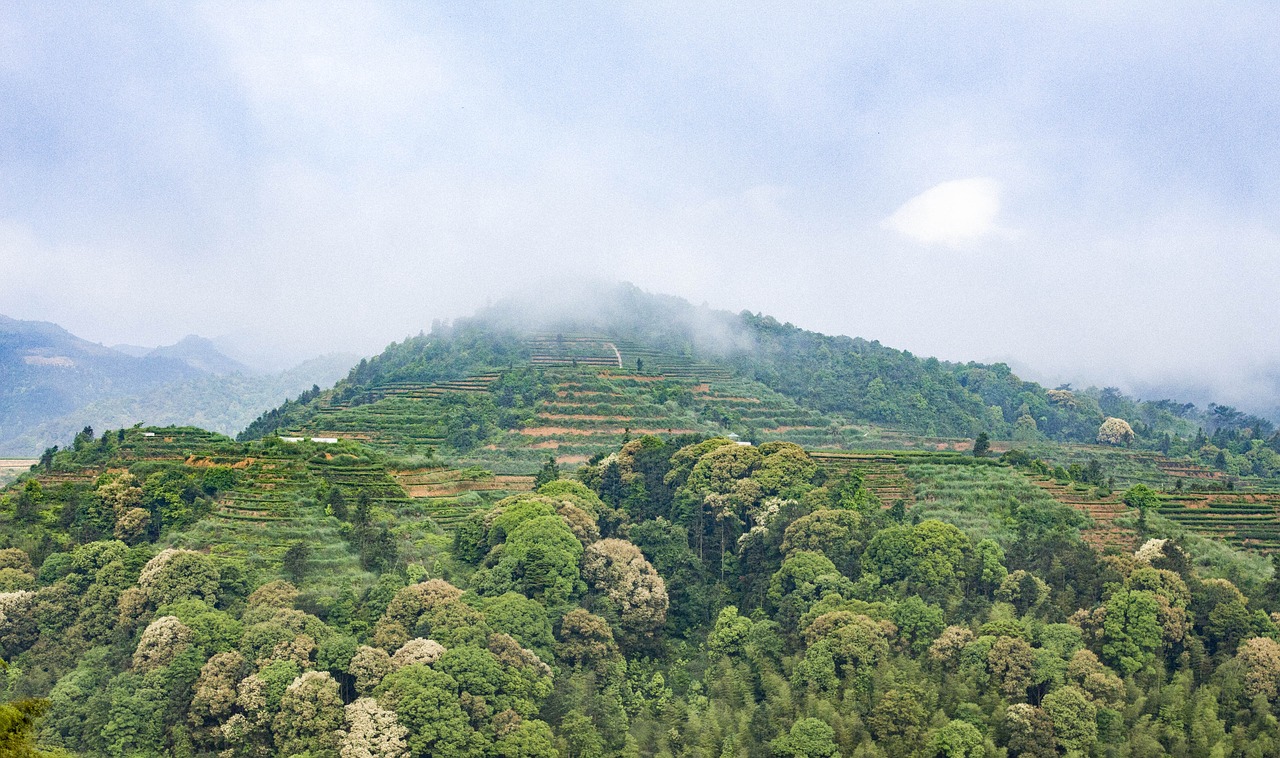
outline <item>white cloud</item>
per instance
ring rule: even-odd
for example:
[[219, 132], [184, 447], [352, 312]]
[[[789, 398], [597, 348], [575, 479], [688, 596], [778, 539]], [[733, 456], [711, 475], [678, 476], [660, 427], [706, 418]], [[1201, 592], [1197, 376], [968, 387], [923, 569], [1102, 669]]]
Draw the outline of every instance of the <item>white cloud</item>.
[[1000, 186], [995, 180], [988, 178], [973, 178], [943, 182], [913, 197], [882, 222], [883, 227], [927, 244], [961, 245], [1002, 231], [997, 223], [1000, 207]]

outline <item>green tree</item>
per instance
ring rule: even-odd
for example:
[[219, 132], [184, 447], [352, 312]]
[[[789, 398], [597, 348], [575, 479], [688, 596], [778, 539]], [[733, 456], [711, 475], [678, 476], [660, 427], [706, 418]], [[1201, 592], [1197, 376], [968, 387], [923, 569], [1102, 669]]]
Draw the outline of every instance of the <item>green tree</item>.
[[935, 756], [946, 758], [981, 758], [985, 757], [984, 739], [982, 733], [971, 723], [959, 720], [951, 720], [949, 723], [935, 732], [930, 743]]
[[496, 758], [558, 758], [558, 752], [555, 748], [555, 738], [549, 725], [541, 720], [526, 720], [497, 739], [492, 746], [491, 753]]
[[274, 733], [279, 755], [294, 755], [305, 754], [321, 758], [338, 758], [338, 731], [344, 723], [343, 705], [337, 683], [328, 672], [308, 671], [290, 683], [282, 696], [278, 711], [274, 719]]
[[420, 664], [404, 667], [387, 675], [377, 689], [377, 701], [385, 707], [394, 710], [400, 723], [409, 730], [407, 742], [413, 758], [425, 756], [447, 756], [451, 758], [480, 758], [488, 742], [471, 727], [470, 720], [461, 707], [457, 682], [449, 675]]
[[978, 434], [973, 444], [972, 453], [973, 457], [986, 457], [990, 450], [990, 437], [985, 431]]
[[1007, 745], [1011, 755], [1024, 756], [1028, 758], [1055, 758], [1058, 754], [1053, 721], [1043, 709], [1025, 703], [1012, 705], [1006, 710], [1004, 722], [1008, 735]]
[[1103, 655], [1125, 675], [1135, 673], [1154, 658], [1154, 654], [1161, 646], [1163, 630], [1159, 620], [1160, 606], [1155, 596], [1149, 591], [1118, 590], [1105, 603], [1106, 614], [1103, 624]]
[[1158, 508], [1161, 502], [1158, 494], [1148, 486], [1140, 483], [1128, 488], [1123, 494], [1122, 499], [1125, 504], [1143, 511], [1153, 508]]
[[35, 737], [35, 728], [37, 720], [48, 710], [49, 701], [41, 699], [24, 699], [0, 704], [0, 755], [16, 758], [44, 758], [48, 755], [37, 748]]
[[295, 541], [287, 549], [282, 559], [282, 569], [291, 582], [295, 584], [302, 584], [310, 573], [311, 567], [311, 557], [312, 551], [309, 545], [303, 541]]
[[796, 721], [786, 735], [775, 740], [772, 744], [774, 751], [780, 755], [796, 758], [834, 758], [839, 755], [839, 750], [834, 740], [835, 733], [831, 726], [817, 718], [807, 717]]
[[560, 470], [554, 455], [549, 455], [546, 462], [534, 477], [534, 488], [535, 490], [548, 483], [558, 480], [560, 477]]
[[511, 532], [503, 546], [497, 565], [492, 569], [490, 587], [503, 591], [514, 589], [549, 606], [563, 605], [582, 590], [579, 565], [583, 552], [582, 544], [559, 516], [548, 515], [535, 518], [520, 524]]
[[1042, 702], [1042, 708], [1052, 721], [1054, 734], [1058, 742], [1070, 751], [1077, 751], [1082, 754], [1086, 754], [1097, 740], [1098, 732], [1097, 721], [1097, 710], [1084, 693], [1075, 687], [1068, 686], [1057, 689], [1045, 696]]

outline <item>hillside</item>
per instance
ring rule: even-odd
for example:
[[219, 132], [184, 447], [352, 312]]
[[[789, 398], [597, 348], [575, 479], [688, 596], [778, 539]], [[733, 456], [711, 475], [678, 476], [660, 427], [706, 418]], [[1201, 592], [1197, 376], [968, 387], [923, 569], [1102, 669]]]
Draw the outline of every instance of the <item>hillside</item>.
[[[1267, 755], [1280, 740], [1274, 713], [1280, 706], [1280, 582], [1270, 562], [1280, 555], [1280, 483], [1261, 421], [1215, 405], [1210, 429], [1187, 426], [1200, 412], [1170, 403], [1142, 404], [1110, 391], [1043, 390], [996, 366], [942, 364], [863, 341], [818, 335], [753, 314], [688, 316], [685, 303], [644, 296], [635, 324], [599, 312], [593, 320], [511, 324], [509, 305], [391, 346], [327, 390], [315, 387], [260, 417], [236, 439], [192, 426], [141, 426], [77, 434], [0, 493], [0, 656], [10, 663], [0, 698], [46, 704], [34, 735], [44, 746], [90, 755], [359, 755], [559, 758], [716, 755], [749, 758], [1059, 755]], [[1069, 440], [1117, 410], [1133, 418], [1132, 435], [1111, 444]], [[991, 449], [956, 428], [983, 406]], [[1001, 403], [1018, 401], [1012, 412], [1046, 421], [1008, 425]]]
[[[1046, 444], [1040, 452], [1061, 457], [1110, 454], [1101, 470], [1010, 453], [999, 460], [936, 450], [808, 453], [784, 441], [748, 446], [704, 435], [638, 437], [564, 479], [503, 477], [383, 454], [361, 443], [280, 439], [240, 442], [193, 427], [149, 427], [81, 436], [0, 496], [1, 654], [11, 662], [3, 697], [49, 697], [38, 738], [46, 745], [94, 755], [338, 755], [342, 749], [380, 755], [701, 755], [702, 747], [731, 744], [745, 756], [778, 754], [801, 742], [822, 755], [945, 755], [949, 743], [1014, 751], [1176, 745], [1199, 734], [1189, 723], [1142, 726], [1166, 708], [1156, 682], [1175, 691], [1168, 702], [1214, 703], [1209, 739], [1223, 750], [1257, 744], [1269, 722], [1250, 709], [1258, 674], [1280, 678], [1266, 663], [1279, 596], [1266, 562], [1176, 528], [1214, 532], [1181, 513], [1220, 517], [1218, 538], [1268, 508], [1274, 535], [1278, 502], [1263, 493], [1182, 489], [1142, 519], [1104, 479], [1151, 483], [1141, 452]], [[588, 370], [552, 363], [542, 369], [568, 387]], [[579, 344], [561, 351], [582, 362], [608, 357]], [[474, 393], [476, 386], [454, 384], [404, 392]], [[545, 347], [531, 354], [541, 364], [564, 357]], [[1193, 650], [1203, 685], [1184, 673]], [[734, 716], [773, 709], [787, 718]]]
[[286, 372], [267, 376], [249, 376], [238, 363], [220, 354], [207, 340], [189, 338], [173, 346], [152, 350], [139, 357], [80, 339], [54, 324], [22, 321], [0, 317], [0, 455], [33, 456], [51, 445], [63, 443], [85, 426], [100, 428], [128, 426], [141, 422], [160, 424], [193, 424], [230, 434], [241, 429], [265, 409], [315, 384], [328, 385], [344, 373], [352, 361], [346, 356], [330, 356], [310, 361]]
[[618, 443], [629, 433], [664, 430], [736, 435], [746, 440], [789, 440], [808, 446], [842, 448], [963, 444], [980, 433], [1026, 446], [1044, 442], [1095, 443], [1105, 418], [1124, 418], [1135, 439], [1126, 444], [1173, 457], [1189, 456], [1234, 476], [1273, 476], [1280, 470], [1280, 436], [1270, 422], [1221, 405], [1202, 409], [1168, 400], [1139, 402], [1113, 389], [1051, 389], [1020, 379], [1002, 364], [951, 364], [855, 338], [819, 334], [754, 313], [729, 314], [623, 285], [574, 297], [572, 307], [507, 300], [452, 324], [389, 346], [382, 354], [363, 361], [332, 389], [307, 394], [263, 415], [240, 435], [249, 440], [273, 432], [358, 439], [384, 449], [411, 452], [428, 445], [449, 459], [523, 473], [533, 471], [543, 450], [577, 463]]

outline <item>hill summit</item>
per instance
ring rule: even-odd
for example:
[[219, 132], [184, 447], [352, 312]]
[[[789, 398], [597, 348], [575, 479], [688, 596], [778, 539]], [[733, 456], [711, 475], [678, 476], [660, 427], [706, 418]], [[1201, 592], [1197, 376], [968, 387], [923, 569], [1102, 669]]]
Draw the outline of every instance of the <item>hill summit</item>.
[[512, 298], [400, 342], [359, 364], [330, 390], [310, 392], [263, 415], [240, 435], [245, 440], [272, 433], [349, 438], [403, 453], [429, 448], [455, 460], [528, 473], [550, 453], [572, 462], [586, 460], [634, 435], [662, 432], [735, 435], [745, 441], [789, 440], [811, 447], [963, 446], [980, 434], [1024, 444], [1047, 441], [1094, 443], [1110, 417], [1123, 420], [1123, 441], [1165, 447], [1201, 428], [1225, 429], [1265, 438], [1275, 431], [1267, 421], [1214, 405], [1208, 413], [1173, 401], [1139, 402], [1114, 389], [1051, 389], [1019, 378], [1005, 364], [953, 363], [918, 356], [861, 338], [819, 334], [756, 312], [728, 313], [624, 284], [553, 298]]

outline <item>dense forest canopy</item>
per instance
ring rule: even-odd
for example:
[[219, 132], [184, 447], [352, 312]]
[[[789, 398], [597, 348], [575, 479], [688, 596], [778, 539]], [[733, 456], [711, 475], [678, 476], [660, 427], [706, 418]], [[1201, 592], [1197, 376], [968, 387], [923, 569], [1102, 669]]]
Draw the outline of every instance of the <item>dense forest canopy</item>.
[[[12, 739], [85, 755], [536, 756], [705, 756], [1272, 755], [1279, 749], [1280, 587], [1265, 564], [1150, 533], [1136, 548], [1097, 551], [1080, 538], [1088, 516], [1047, 496], [1020, 472], [1043, 462], [1028, 457], [922, 456], [909, 470], [922, 501], [884, 503], [858, 473], [834, 470], [792, 443], [743, 444], [721, 437], [639, 437], [566, 475], [549, 465], [537, 488], [478, 510], [448, 533], [435, 530], [371, 477], [384, 459], [356, 443], [239, 442], [187, 428], [82, 433], [0, 497], [0, 652], [9, 663], [4, 696], [13, 703]], [[346, 570], [318, 554], [320, 543], [296, 538], [268, 557], [191, 541], [253, 477], [268, 474], [290, 491], [285, 520], [259, 522], [286, 535], [290, 523], [328, 528], [356, 563]]]

